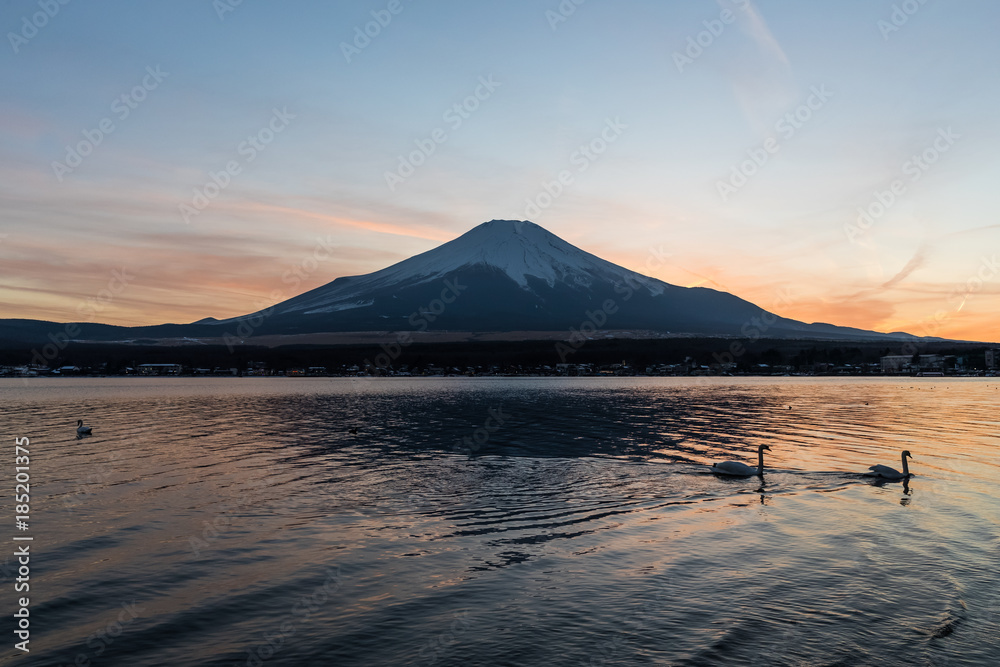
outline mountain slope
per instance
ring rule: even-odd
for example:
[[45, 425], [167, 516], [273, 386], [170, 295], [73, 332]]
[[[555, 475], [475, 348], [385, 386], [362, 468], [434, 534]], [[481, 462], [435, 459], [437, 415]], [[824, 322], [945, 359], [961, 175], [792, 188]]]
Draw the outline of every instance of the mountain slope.
[[128, 341], [151, 339], [247, 338], [252, 336], [350, 332], [450, 331], [455, 332], [557, 332], [611, 330], [646, 331], [673, 335], [842, 340], [908, 340], [916, 337], [903, 333], [886, 334], [825, 324], [808, 324], [779, 317], [733, 295], [711, 289], [678, 287], [634, 272], [579, 249], [531, 222], [495, 220], [482, 224], [450, 242], [371, 274], [341, 278], [256, 313], [223, 320], [209, 318], [193, 323], [130, 328], [94, 324], [66, 325], [24, 320], [0, 320], [0, 342], [49, 342], [51, 333], [64, 328], [70, 339]]
[[901, 336], [823, 325], [811, 325], [770, 315], [755, 305], [730, 294], [706, 288], [683, 288], [641, 275], [575, 247], [532, 222], [494, 220], [478, 226], [454, 240], [374, 273], [341, 278], [255, 314], [214, 323], [229, 328], [245, 320], [259, 323], [254, 332], [291, 334], [329, 331], [440, 330], [481, 332], [488, 331], [556, 331], [591, 326], [602, 329], [641, 329], [673, 334], [866, 339]]

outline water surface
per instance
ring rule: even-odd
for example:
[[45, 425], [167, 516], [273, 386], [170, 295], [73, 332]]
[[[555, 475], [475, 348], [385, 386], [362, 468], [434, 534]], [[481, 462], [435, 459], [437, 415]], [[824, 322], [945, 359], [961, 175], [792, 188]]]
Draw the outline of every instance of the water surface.
[[[0, 382], [0, 429], [12, 455], [14, 437], [31, 438], [32, 513], [31, 652], [26, 658], [5, 645], [0, 664], [39, 665], [563, 665], [996, 665], [1000, 651], [1000, 498], [996, 454], [998, 386], [993, 379], [674, 378], [336, 379], [324, 378], [12, 379]], [[764, 479], [724, 479], [706, 471], [712, 460], [754, 460], [757, 445], [771, 446]], [[860, 474], [876, 462], [898, 467], [900, 449], [912, 451], [913, 480], [878, 484]], [[95, 426], [92, 438], [75, 438], [77, 418]], [[4, 590], [12, 591], [12, 556], [3, 566]], [[14, 513], [8, 488], [2, 503], [10, 527]], [[10, 456], [4, 485], [13, 486]]]

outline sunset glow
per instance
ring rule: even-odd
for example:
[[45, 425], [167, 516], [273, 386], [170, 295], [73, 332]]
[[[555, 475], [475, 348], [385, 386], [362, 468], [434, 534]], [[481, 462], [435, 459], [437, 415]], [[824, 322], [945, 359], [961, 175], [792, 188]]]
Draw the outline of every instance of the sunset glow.
[[[996, 221], [999, 81], [993, 71], [1000, 48], [994, 34], [1000, 8], [987, 1], [918, 4], [900, 19], [892, 2], [793, 3], [788, 1], [663, 3], [401, 3], [386, 24], [370, 27], [388, 3], [241, 3], [221, 12], [210, 3], [185, 0], [133, 10], [131, 3], [67, 4], [32, 33], [21, 21], [39, 11], [36, 2], [9, 2], [0, 12], [7, 37], [0, 73], [5, 94], [0, 104], [0, 317], [140, 325], [236, 316], [339, 278], [372, 272], [443, 243], [490, 219], [530, 219], [590, 253], [670, 283], [726, 290], [785, 317], [861, 328], [984, 341], [1000, 338], [1000, 225]], [[100, 296], [115, 279], [123, 287], [109, 300]]]

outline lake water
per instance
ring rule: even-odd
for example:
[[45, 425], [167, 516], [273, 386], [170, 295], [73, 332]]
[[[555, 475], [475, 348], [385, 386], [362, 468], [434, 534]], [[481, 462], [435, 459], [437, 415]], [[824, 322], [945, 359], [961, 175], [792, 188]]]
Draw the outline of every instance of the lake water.
[[[1000, 470], [997, 463], [999, 385], [995, 379], [674, 378], [172, 379], [80, 378], [0, 381], [0, 430], [7, 445], [2, 506], [9, 541], [3, 560], [4, 665], [705, 665], [1000, 665]], [[13, 648], [14, 535], [31, 535], [30, 655]], [[12, 504], [14, 437], [30, 437], [31, 521], [27, 534], [15, 530]], [[724, 479], [707, 472], [706, 463], [730, 458], [754, 463], [761, 443], [771, 446], [764, 479]], [[911, 481], [875, 484], [860, 474], [876, 462], [898, 467], [900, 449], [913, 452]], [[94, 426], [94, 436], [76, 439], [76, 419]]]

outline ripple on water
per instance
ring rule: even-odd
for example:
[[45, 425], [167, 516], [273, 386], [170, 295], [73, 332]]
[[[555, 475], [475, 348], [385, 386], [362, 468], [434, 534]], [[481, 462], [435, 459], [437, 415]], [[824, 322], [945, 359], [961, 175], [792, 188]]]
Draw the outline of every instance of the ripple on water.
[[[108, 665], [233, 665], [276, 650], [264, 664], [628, 664], [721, 665], [992, 664], [1000, 605], [995, 569], [999, 532], [994, 393], [980, 381], [819, 379], [428, 379], [371, 381], [235, 379], [156, 381], [126, 379], [0, 382], [4, 433], [31, 436], [38, 582], [31, 591], [38, 650], [18, 664], [71, 664], [79, 654], [97, 661], [88, 639], [133, 603], [140, 608], [99, 660]], [[761, 443], [770, 445], [765, 478], [727, 479], [711, 474], [706, 465], [721, 458], [753, 462]], [[896, 464], [901, 449], [911, 449], [915, 476], [905, 485], [861, 476], [872, 463]], [[502, 426], [475, 440], [492, 409], [505, 418]], [[75, 439], [75, 419], [94, 425], [93, 438]]]

